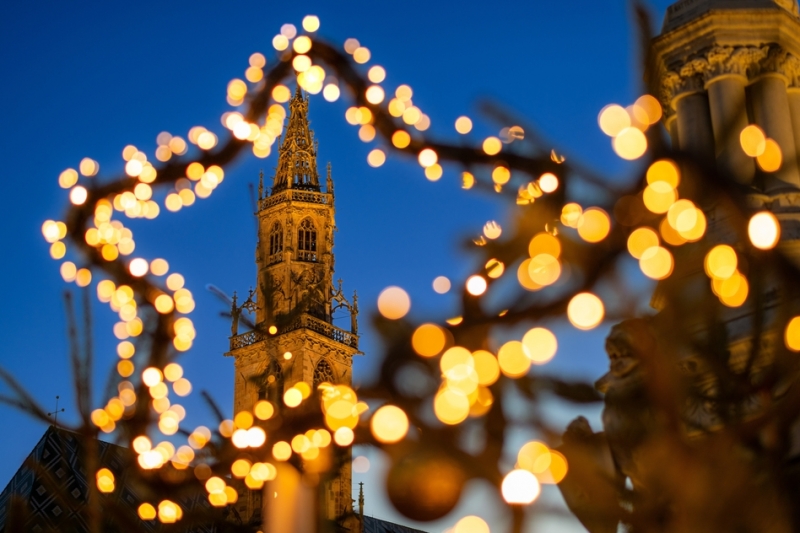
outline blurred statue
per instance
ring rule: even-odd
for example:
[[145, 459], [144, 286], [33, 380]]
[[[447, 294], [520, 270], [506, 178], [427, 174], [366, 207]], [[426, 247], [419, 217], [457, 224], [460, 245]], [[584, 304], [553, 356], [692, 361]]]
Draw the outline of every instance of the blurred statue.
[[655, 333], [646, 319], [630, 319], [614, 326], [606, 340], [605, 348], [609, 359], [609, 371], [595, 383], [595, 388], [605, 395], [602, 419], [605, 432], [594, 433], [585, 417], [580, 417], [571, 422], [564, 435], [561, 450], [567, 458], [570, 467], [568, 475], [559, 486], [570, 509], [591, 533], [615, 533], [623, 513], [622, 505], [625, 500], [625, 479], [630, 478], [634, 491], [644, 487], [640, 464], [637, 460], [637, 452], [650, 436], [655, 425], [642, 373], [642, 356], [653, 355], [657, 349]]

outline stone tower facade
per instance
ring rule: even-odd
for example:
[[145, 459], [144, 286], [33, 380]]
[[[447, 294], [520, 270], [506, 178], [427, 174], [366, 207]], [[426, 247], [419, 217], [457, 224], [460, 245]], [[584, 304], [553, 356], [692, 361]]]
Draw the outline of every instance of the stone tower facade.
[[[334, 284], [333, 236], [335, 229], [334, 191], [329, 164], [325, 189], [321, 187], [317, 166], [317, 145], [308, 121], [308, 101], [299, 88], [289, 105], [288, 126], [279, 150], [278, 163], [270, 191], [264, 191], [263, 176], [259, 185], [257, 214], [259, 237], [256, 249], [257, 283], [245, 302], [239, 306], [235, 296], [232, 311], [234, 318], [229, 355], [235, 360], [234, 412], [251, 411], [257, 402], [264, 399], [271, 401], [278, 412], [286, 408], [283, 402], [283, 391], [302, 381], [314, 388], [321, 382], [352, 384], [352, 357], [358, 353], [357, 304], [355, 293], [352, 303], [343, 296], [341, 280]], [[320, 500], [323, 515], [332, 519], [352, 509], [350, 465], [348, 461], [336, 479], [323, 488]], [[256, 520], [261, 507], [260, 494], [245, 490], [237, 508], [246, 521]], [[255, 317], [255, 329], [244, 333], [238, 333], [239, 317], [246, 311]], [[337, 312], [350, 315], [350, 331], [333, 326], [333, 316]]]
[[[800, 17], [796, 0], [682, 0], [668, 7], [661, 34], [652, 41], [651, 74], [660, 86], [666, 126], [675, 147], [692, 155], [709, 169], [714, 166], [740, 184], [752, 212], [767, 210], [775, 215], [781, 226], [780, 251], [796, 264], [800, 264]], [[751, 297], [742, 307], [726, 309], [719, 318], [724, 322], [729, 366], [734, 369], [743, 369], [753, 351], [752, 318], [755, 312], [763, 313], [769, 327], [761, 334], [761, 345], [767, 353], [783, 342], [776, 315], [780, 293], [767, 282], [756, 310]], [[741, 147], [740, 132], [750, 124], [756, 125], [781, 148], [782, 163], [775, 172], [764, 172]], [[724, 221], [728, 214], [716, 205], [704, 205], [708, 220], [708, 237], [713, 242], [739, 246], [738, 237]], [[720, 424], [703, 409], [698, 409], [697, 422], [701, 428]], [[697, 286], [693, 280], [707, 281], [701, 272], [690, 272], [684, 284], [690, 293]], [[698, 335], [707, 334], [702, 325], [706, 318], [701, 312], [688, 309], [686, 315], [696, 318]], [[717, 384], [709, 379], [705, 384], [708, 391], [716, 390]], [[763, 357], [752, 367], [757, 370], [770, 359]], [[682, 169], [689, 174], [700, 172], [696, 166]], [[659, 294], [657, 290], [653, 305], [659, 309]], [[705, 178], [701, 175], [693, 176], [698, 181]], [[702, 291], [694, 291], [698, 299]]]
[[[778, 208], [796, 205], [800, 183], [798, 159], [800, 152], [800, 20], [796, 0], [683, 0], [668, 7], [662, 32], [653, 42], [654, 72], [661, 86], [667, 128], [676, 146], [718, 166], [741, 183], [762, 194], [761, 202], [772, 203]], [[784, 162], [776, 173], [762, 173], [741, 148], [738, 134], [749, 124], [755, 124], [779, 144]]]

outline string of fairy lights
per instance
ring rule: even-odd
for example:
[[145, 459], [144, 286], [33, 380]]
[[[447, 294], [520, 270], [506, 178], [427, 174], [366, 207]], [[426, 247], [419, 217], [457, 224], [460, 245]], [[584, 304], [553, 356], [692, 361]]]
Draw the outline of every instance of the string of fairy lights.
[[[506, 148], [526, 135], [522, 127], [513, 124], [473, 146], [440, 144], [424, 137], [432, 119], [413, 101], [414, 91], [405, 83], [389, 91], [386, 68], [372, 63], [371, 51], [353, 38], [344, 42], [345, 56], [314, 36], [321, 24], [316, 16], [305, 17], [300, 30], [287, 23], [271, 41], [279, 60], [270, 70], [264, 53], [251, 54], [243, 78], [228, 82], [226, 100], [234, 109], [219, 117], [226, 134], [197, 125], [184, 136], [161, 132], [152, 161], [142, 149], [129, 145], [122, 150], [124, 177], [98, 185], [99, 164], [88, 157], [59, 175], [58, 184], [67, 191], [71, 208], [64, 221], [46, 220], [41, 230], [65, 282], [95, 287], [97, 298], [120, 317], [112, 332], [118, 340], [118, 393], [90, 415], [97, 429], [109, 434], [136, 415], [155, 421], [161, 439], [139, 433], [130, 442], [142, 470], [191, 469], [205, 487], [212, 507], [231, 505], [239, 499], [226, 474], [200, 460], [199, 454], [218, 435], [239, 450], [264, 450], [262, 462], [243, 455], [229, 462], [229, 473], [254, 491], [279, 475], [275, 465], [298, 455], [306, 464], [321, 460], [331, 446], [346, 448], [358, 443], [355, 430], [367, 423], [375, 442], [388, 445], [405, 440], [416, 421], [399, 406], [388, 403], [374, 410], [350, 386], [325, 383], [315, 392], [303, 381], [286, 388], [278, 405], [264, 399], [213, 430], [202, 426], [189, 431], [185, 443], [176, 447], [169, 438], [178, 435], [187, 410], [177, 402], [193, 390], [180, 365], [171, 361], [167, 345], [137, 353], [140, 339], [165, 334], [175, 352], [189, 351], [197, 334], [190, 316], [196, 305], [184, 278], [162, 258], [135, 257], [136, 241], [121, 217], [157, 219], [164, 209], [175, 213], [209, 197], [224, 181], [226, 164], [248, 147], [257, 158], [268, 158], [283, 129], [291, 90], [282, 80], [293, 77], [304, 91], [334, 103], [348, 86], [355, 98], [344, 117], [365, 144], [382, 140], [392, 148], [376, 147], [368, 152], [366, 164], [376, 168], [386, 163], [389, 149], [415, 157], [428, 181], [441, 180], [447, 162], [466, 163], [459, 180], [464, 190], [479, 185], [508, 195], [511, 203], [531, 209], [555, 209], [555, 219], [525, 238], [527, 255], [515, 266], [513, 254], [488, 258], [484, 270], [466, 278], [463, 290], [474, 299], [484, 297], [495, 281], [515, 273], [518, 287], [533, 294], [558, 285], [566, 268], [580, 268], [565, 253], [565, 248], [603, 244], [615, 230], [624, 233], [623, 245], [649, 279], [663, 280], [674, 274], [676, 247], [703, 241], [708, 225], [705, 213], [690, 199], [680, 197], [681, 169], [675, 161], [660, 158], [648, 165], [639, 200], [651, 217], [641, 224], [614, 224], [609, 207], [565, 201], [564, 182], [570, 169], [562, 157], [528, 158]], [[553, 332], [537, 324], [519, 339], [506, 341], [496, 350], [472, 349], [454, 344], [452, 331], [476, 322], [467, 315], [415, 326], [410, 342], [417, 357], [438, 362], [442, 380], [430, 401], [439, 423], [454, 427], [489, 413], [501, 380], [515, 381], [556, 357], [559, 341]], [[499, 489], [507, 504], [521, 506], [536, 502], [543, 484], [558, 484], [569, 470], [566, 457], [543, 442], [533, 440], [520, 447], [512, 469], [504, 473]], [[658, 99], [646, 94], [629, 106], [609, 105], [599, 113], [599, 128], [612, 139], [612, 149], [624, 160], [637, 161], [648, 152], [647, 130], [660, 122], [663, 111]], [[704, 266], [712, 291], [726, 307], [740, 307], [748, 300], [748, 277], [738, 268], [741, 253], [728, 244], [708, 245]], [[550, 306], [561, 309], [574, 328], [591, 331], [605, 321], [607, 304], [591, 286], [598, 280], [587, 277], [585, 284]], [[281, 410], [297, 408], [318, 393], [325, 424], [285, 439], [277, 439], [260, 426]], [[752, 124], [740, 133], [741, 148], [766, 172], [774, 172], [783, 164], [779, 145]], [[751, 244], [762, 251], [776, 247], [781, 228], [774, 214], [764, 210], [750, 217], [747, 228]], [[376, 309], [387, 320], [403, 320], [411, 310], [411, 297], [403, 288], [392, 286], [380, 293]], [[138, 506], [140, 520], [181, 521], [184, 511], [178, 503], [165, 498]], [[508, 235], [498, 221], [487, 221], [475, 243], [482, 249]], [[488, 532], [490, 527], [477, 516], [467, 516], [454, 525], [453, 533]], [[794, 317], [785, 328], [786, 347], [800, 352], [800, 317]], [[114, 474], [105, 467], [96, 473], [96, 489], [105, 494], [117, 490]], [[453, 123], [457, 135], [469, 135], [474, 121], [463, 115]], [[432, 282], [437, 293], [452, 291], [454, 284], [444, 276]], [[526, 318], [506, 309], [499, 315], [513, 322]], [[278, 334], [278, 326], [267, 324], [268, 334]]]

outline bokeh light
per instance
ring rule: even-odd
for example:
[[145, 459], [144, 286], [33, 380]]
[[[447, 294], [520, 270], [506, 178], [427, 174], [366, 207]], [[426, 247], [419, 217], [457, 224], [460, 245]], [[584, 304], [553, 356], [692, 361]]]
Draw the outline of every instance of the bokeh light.
[[467, 516], [460, 519], [455, 525], [452, 530], [452, 533], [491, 533], [489, 526], [483, 519], [477, 516]]
[[648, 277], [655, 280], [661, 280], [666, 278], [671, 275], [674, 267], [674, 260], [670, 251], [664, 247], [658, 246], [653, 246], [646, 249], [641, 255], [639, 259], [640, 270]]
[[647, 151], [647, 139], [642, 131], [634, 127], [626, 127], [613, 139], [613, 147], [618, 156], [626, 160], [634, 160], [640, 158]]
[[404, 438], [408, 431], [409, 427], [409, 421], [407, 416], [403, 410], [396, 406], [390, 405], [386, 405], [379, 408], [372, 417], [371, 422], [371, 430], [374, 437], [379, 441], [385, 443], [393, 443], [398, 442]]
[[488, 286], [485, 278], [479, 275], [473, 275], [468, 278], [466, 282], [466, 288], [468, 293], [474, 296], [479, 296], [483, 294], [486, 290]]
[[522, 339], [522, 343], [526, 350], [526, 355], [530, 358], [533, 363], [540, 365], [549, 362], [555, 355], [557, 351], [558, 345], [556, 336], [548, 329], [541, 327], [535, 327], [526, 332]]
[[594, 294], [587, 292], [576, 294], [569, 302], [567, 312], [568, 318], [572, 325], [581, 330], [589, 330], [598, 326], [603, 320], [605, 313], [605, 309], [602, 301]]
[[753, 215], [748, 222], [748, 235], [752, 244], [759, 249], [766, 250], [774, 248], [780, 239], [780, 225], [778, 220], [772, 212], [763, 211]]
[[455, 128], [457, 132], [461, 134], [465, 134], [469, 133], [472, 129], [473, 125], [472, 121], [469, 117], [465, 116], [461, 116], [456, 119], [455, 124]]
[[756, 158], [759, 167], [765, 172], [775, 172], [780, 169], [783, 161], [783, 155], [780, 147], [777, 142], [772, 139], [767, 139], [765, 145], [764, 151]]
[[611, 223], [609, 216], [605, 211], [596, 207], [585, 210], [579, 219], [577, 227], [580, 237], [584, 240], [591, 243], [596, 243], [601, 241], [606, 238], [610, 231]]
[[796, 316], [791, 319], [787, 325], [784, 335], [785, 344], [788, 349], [796, 352], [800, 352], [800, 316]]
[[433, 281], [432, 286], [435, 292], [439, 294], [444, 294], [448, 292], [451, 288], [451, 282], [447, 277], [443, 276], [437, 276]]
[[636, 259], [640, 259], [645, 250], [660, 244], [660, 241], [657, 233], [652, 228], [646, 227], [641, 227], [633, 231], [629, 236], [627, 242], [627, 247], [630, 254]]
[[680, 171], [678, 167], [673, 161], [667, 159], [664, 159], [653, 162], [648, 169], [646, 175], [646, 179], [649, 185], [660, 181], [665, 182], [673, 188], [678, 188], [680, 181]]
[[424, 357], [432, 357], [438, 355], [445, 347], [447, 339], [444, 330], [436, 324], [429, 323], [418, 326], [412, 336], [412, 346], [416, 353]]
[[611, 104], [602, 109], [598, 116], [598, 123], [602, 132], [611, 137], [615, 137], [620, 134], [623, 130], [631, 125], [629, 114], [624, 108], [616, 104]]
[[532, 361], [527, 352], [527, 350], [521, 342], [517, 341], [510, 341], [502, 345], [498, 353], [498, 362], [501, 372], [506, 376], [514, 378], [523, 376], [529, 371]]
[[541, 491], [541, 486], [535, 475], [528, 471], [523, 469], [515, 469], [508, 473], [504, 478], [501, 486], [501, 490], [504, 500], [508, 503], [514, 505], [527, 505], [533, 503], [538, 497]]
[[767, 145], [767, 139], [762, 129], [755, 125], [748, 125], [740, 132], [740, 143], [745, 154], [751, 157], [757, 157], [762, 155], [766, 151]]
[[410, 297], [406, 291], [399, 287], [395, 286], [390, 286], [383, 290], [379, 295], [377, 305], [381, 315], [388, 319], [395, 320], [402, 318], [409, 312], [411, 305]]

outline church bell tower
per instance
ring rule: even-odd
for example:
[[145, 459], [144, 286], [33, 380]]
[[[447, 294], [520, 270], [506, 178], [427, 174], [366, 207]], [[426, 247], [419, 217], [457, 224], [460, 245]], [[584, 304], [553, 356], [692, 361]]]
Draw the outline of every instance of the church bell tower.
[[[357, 301], [354, 293], [352, 303], [345, 298], [340, 280], [334, 284], [333, 236], [335, 229], [334, 193], [330, 164], [327, 168], [325, 188], [321, 187], [317, 165], [317, 145], [308, 120], [308, 100], [299, 88], [289, 104], [288, 127], [279, 149], [278, 162], [271, 188], [265, 192], [262, 177], [259, 184], [257, 217], [259, 238], [256, 249], [257, 283], [245, 302], [240, 305], [235, 296], [232, 309], [233, 323], [228, 355], [235, 359], [234, 413], [252, 411], [256, 403], [265, 399], [270, 401], [278, 413], [286, 407], [283, 402], [283, 392], [302, 380], [314, 389], [322, 382], [352, 384], [352, 357], [358, 353], [357, 318]], [[320, 498], [321, 514], [332, 520], [352, 510], [350, 465], [348, 461], [336, 479], [324, 487]], [[236, 508], [245, 521], [257, 521], [261, 509], [260, 492], [244, 491]], [[255, 326], [252, 331], [238, 333], [239, 316], [245, 311], [255, 315]], [[334, 313], [351, 316], [349, 331], [333, 325]]]

